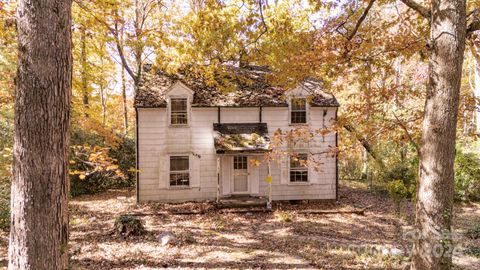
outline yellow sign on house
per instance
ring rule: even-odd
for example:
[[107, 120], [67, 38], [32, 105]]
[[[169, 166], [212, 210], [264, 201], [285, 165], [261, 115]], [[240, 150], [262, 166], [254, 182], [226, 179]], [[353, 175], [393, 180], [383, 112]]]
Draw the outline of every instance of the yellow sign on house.
[[266, 177], [265, 180], [267, 183], [271, 183], [273, 179], [271, 175], [270, 175]]

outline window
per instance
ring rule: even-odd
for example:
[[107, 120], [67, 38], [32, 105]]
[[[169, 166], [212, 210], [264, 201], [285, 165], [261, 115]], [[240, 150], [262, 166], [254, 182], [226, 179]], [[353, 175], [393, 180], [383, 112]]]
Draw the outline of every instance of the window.
[[306, 99], [304, 98], [295, 98], [291, 100], [291, 123], [294, 124], [302, 124], [306, 123]]
[[308, 169], [306, 164], [308, 159], [308, 154], [297, 154], [290, 157], [290, 182], [308, 182]]
[[247, 157], [245, 156], [235, 156], [234, 159], [234, 169], [237, 170], [246, 170], [247, 168]]
[[184, 125], [188, 124], [188, 107], [187, 98], [172, 98], [171, 100], [170, 123], [173, 125]]
[[170, 159], [170, 185], [171, 187], [180, 186], [189, 186], [189, 157], [187, 156], [171, 156]]

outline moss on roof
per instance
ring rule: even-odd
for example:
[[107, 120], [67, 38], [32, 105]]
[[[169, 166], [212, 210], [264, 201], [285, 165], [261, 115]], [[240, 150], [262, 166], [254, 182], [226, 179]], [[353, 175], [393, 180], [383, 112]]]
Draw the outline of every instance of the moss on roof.
[[[270, 72], [266, 67], [254, 67], [250, 66], [245, 68], [230, 67], [231, 72], [221, 79], [228, 83], [230, 91], [210, 86], [202, 79], [186, 73], [168, 74], [161, 72], [145, 72], [142, 80], [139, 85], [135, 98], [135, 107], [144, 108], [166, 107], [165, 94], [175, 82], [180, 81], [194, 91], [192, 106], [203, 107], [215, 107], [220, 106], [230, 107], [273, 106], [288, 106], [285, 94], [285, 89], [281, 87], [272, 85], [267, 78]], [[321, 82], [315, 79], [309, 78], [303, 82], [303, 86], [311, 93], [310, 103], [314, 106], [339, 106], [335, 97], [322, 91]]]

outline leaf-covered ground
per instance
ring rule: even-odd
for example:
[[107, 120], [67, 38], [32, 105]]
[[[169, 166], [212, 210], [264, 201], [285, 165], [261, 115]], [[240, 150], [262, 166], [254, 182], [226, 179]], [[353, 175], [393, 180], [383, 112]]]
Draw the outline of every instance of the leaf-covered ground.
[[[169, 204], [149, 204], [135, 205], [132, 191], [111, 191], [101, 195], [85, 196], [71, 201], [71, 225], [70, 248], [72, 269], [150, 269], [169, 268], [192, 269], [329, 269], [403, 269], [408, 263], [408, 256], [382, 255], [387, 249], [396, 248], [404, 251], [411, 245], [403, 234], [411, 229], [412, 209], [410, 205], [404, 207], [402, 217], [397, 218], [393, 211], [395, 207], [390, 200], [380, 195], [373, 195], [360, 186], [349, 185], [340, 187], [340, 199], [338, 203], [278, 204], [274, 213], [232, 214], [222, 214], [212, 209], [208, 203]], [[475, 224], [480, 224], [480, 204], [469, 204], [456, 206], [455, 230], [458, 234], [457, 242], [464, 248], [480, 247], [480, 240], [473, 240], [466, 236]], [[147, 231], [146, 235], [124, 239], [111, 234], [115, 218], [126, 213], [135, 214], [144, 221]], [[365, 216], [350, 214], [307, 215], [297, 212], [303, 209], [353, 209], [368, 207]], [[480, 269], [480, 258], [460, 252], [454, 258], [457, 269]], [[171, 231], [178, 239], [177, 245], [163, 246], [157, 237], [164, 231]], [[0, 263], [6, 266], [7, 234], [3, 233], [0, 239]], [[172, 210], [184, 210], [189, 209], [208, 210], [206, 215], [171, 215]]]

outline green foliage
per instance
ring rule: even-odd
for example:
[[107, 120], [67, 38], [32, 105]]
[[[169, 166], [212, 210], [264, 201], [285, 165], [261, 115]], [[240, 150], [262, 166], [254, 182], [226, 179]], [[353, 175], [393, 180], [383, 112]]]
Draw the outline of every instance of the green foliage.
[[480, 247], [470, 247], [465, 250], [465, 253], [474, 257], [480, 258]]
[[123, 181], [117, 183], [117, 187], [130, 187], [135, 185], [136, 179], [136, 171], [134, 170], [136, 166], [136, 149], [135, 140], [131, 138], [127, 137], [122, 137], [119, 141], [119, 146], [110, 150], [110, 156], [115, 159], [119, 169], [123, 175]]
[[473, 239], [480, 239], [480, 223], [478, 223], [474, 225], [474, 226], [467, 230], [466, 235], [468, 238]]
[[455, 195], [457, 199], [466, 200], [476, 200], [480, 199], [480, 157], [478, 153], [474, 152], [468, 152], [464, 151], [461, 147], [457, 147], [457, 150], [455, 162]]
[[103, 141], [101, 136], [80, 130], [76, 130], [72, 135], [72, 142], [70, 158], [70, 169], [71, 191], [71, 196], [77, 196], [85, 194], [93, 194], [101, 192], [111, 188], [129, 187], [135, 185], [135, 145], [134, 140], [126, 137], [115, 139], [116, 143], [115, 147], [109, 146]]
[[407, 197], [408, 193], [409, 194], [408, 190], [404, 184], [402, 180], [396, 180], [389, 182], [386, 187], [390, 197], [395, 201], [400, 201]]
[[407, 197], [409, 193], [408, 190], [404, 184], [402, 180], [394, 180], [390, 182], [388, 182], [386, 187], [388, 192], [390, 196], [397, 206], [397, 214], [400, 214], [400, 209], [402, 201]]
[[127, 237], [131, 235], [141, 235], [145, 233], [145, 229], [142, 220], [130, 215], [121, 215], [115, 220], [114, 227], [114, 234], [121, 236]]
[[0, 229], [5, 229], [9, 227], [10, 219], [10, 194], [11, 172], [12, 155], [13, 135], [13, 125], [12, 121], [0, 121]]

